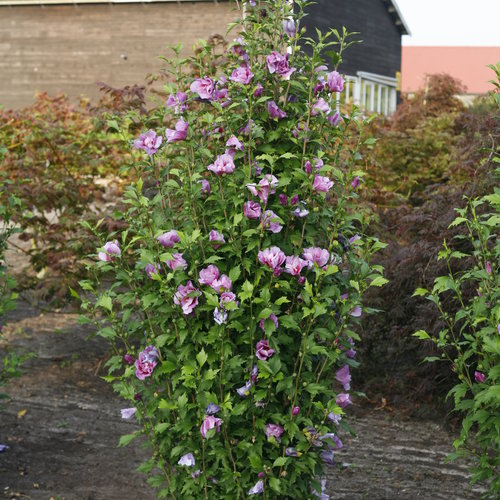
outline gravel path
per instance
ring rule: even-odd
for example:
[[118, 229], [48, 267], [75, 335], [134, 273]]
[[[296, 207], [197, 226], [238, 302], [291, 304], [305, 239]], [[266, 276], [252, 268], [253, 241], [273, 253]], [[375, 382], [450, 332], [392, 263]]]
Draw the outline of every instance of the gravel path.
[[[5, 330], [10, 345], [36, 353], [38, 357], [28, 363], [21, 378], [10, 382], [8, 391], [12, 398], [0, 414], [0, 442], [11, 447], [0, 455], [0, 496], [7, 498], [49, 499], [128, 500], [155, 498], [143, 475], [134, 470], [149, 454], [138, 441], [124, 448], [117, 448], [119, 437], [133, 431], [137, 426], [120, 418], [121, 400], [100, 377], [105, 373], [102, 366], [107, 354], [105, 343], [99, 338], [87, 339], [89, 331], [78, 325], [74, 314], [41, 313], [22, 301], [17, 310], [11, 314]], [[478, 499], [483, 489], [469, 487], [467, 469], [463, 464], [443, 464], [443, 459], [451, 450], [452, 437], [439, 424], [427, 421], [399, 420], [383, 410], [364, 410], [354, 405], [353, 411], [357, 416], [349, 420], [357, 433], [357, 437], [343, 436], [344, 449], [337, 453], [338, 468], [329, 470], [327, 488], [331, 499]]]

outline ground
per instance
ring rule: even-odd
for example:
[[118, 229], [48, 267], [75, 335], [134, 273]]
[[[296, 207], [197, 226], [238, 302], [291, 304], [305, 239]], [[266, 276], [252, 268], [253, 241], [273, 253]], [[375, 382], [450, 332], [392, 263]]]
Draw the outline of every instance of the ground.
[[[7, 444], [10, 448], [0, 455], [0, 495], [6, 498], [100, 500], [155, 499], [143, 475], [135, 470], [148, 453], [137, 440], [125, 448], [117, 448], [119, 437], [134, 431], [136, 424], [121, 419], [120, 409], [126, 405], [100, 377], [106, 373], [103, 365], [109, 354], [104, 339], [90, 337], [88, 328], [77, 325], [77, 315], [73, 313], [43, 312], [21, 299], [17, 310], [11, 313], [5, 330], [10, 345], [18, 349], [35, 352], [38, 357], [28, 362], [20, 379], [13, 380], [6, 390], [13, 399], [4, 405], [0, 417], [0, 444]], [[438, 422], [403, 419], [384, 409], [366, 408], [357, 401], [350, 410], [352, 427], [357, 431], [356, 437], [343, 436], [344, 449], [337, 453], [338, 469], [330, 469], [327, 486], [332, 499], [346, 498], [351, 499], [474, 499], [479, 498], [482, 488], [469, 488], [466, 464], [442, 464], [445, 457], [452, 449], [452, 437]]]

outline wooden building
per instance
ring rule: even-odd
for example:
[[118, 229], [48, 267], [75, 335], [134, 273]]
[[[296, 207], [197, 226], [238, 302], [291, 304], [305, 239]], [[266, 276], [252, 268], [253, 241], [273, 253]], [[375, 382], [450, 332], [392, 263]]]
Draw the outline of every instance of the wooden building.
[[333, 27], [341, 32], [344, 25], [349, 32], [359, 32], [348, 40], [363, 42], [351, 45], [345, 52], [339, 70], [347, 75], [346, 98], [369, 111], [374, 111], [389, 114], [395, 110], [397, 101], [397, 93], [400, 89], [401, 62], [402, 48], [401, 37], [410, 32], [400, 12], [395, 0], [315, 0], [316, 4], [310, 7], [310, 14], [304, 19], [308, 35], [313, 36], [317, 26], [323, 33]]
[[[225, 34], [227, 25], [238, 16], [235, 3], [218, 0], [148, 0], [141, 2], [129, 0], [0, 0], [0, 105], [13, 108], [31, 104], [35, 91], [47, 91], [53, 95], [60, 90], [72, 96], [84, 94], [94, 98], [98, 93], [97, 80], [118, 87], [143, 82], [146, 75], [157, 72], [164, 64], [157, 56], [166, 54], [166, 45], [184, 44], [184, 54], [188, 54], [197, 40], [205, 39], [214, 34]], [[339, 70], [348, 75], [346, 96], [369, 110], [390, 113], [396, 105], [396, 73], [400, 71], [401, 57], [401, 35], [408, 32], [394, 0], [316, 0], [317, 4], [310, 7], [311, 15], [306, 18], [305, 24], [309, 31], [314, 25], [323, 30], [344, 25], [351, 31], [360, 31], [363, 43], [349, 48]]]

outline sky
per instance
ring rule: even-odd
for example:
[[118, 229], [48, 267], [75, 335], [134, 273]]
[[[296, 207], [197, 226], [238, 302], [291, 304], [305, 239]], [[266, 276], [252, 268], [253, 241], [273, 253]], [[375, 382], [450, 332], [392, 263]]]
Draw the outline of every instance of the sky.
[[396, 0], [399, 9], [411, 33], [411, 36], [403, 36], [403, 45], [474, 46], [495, 46], [500, 47], [500, 0]]

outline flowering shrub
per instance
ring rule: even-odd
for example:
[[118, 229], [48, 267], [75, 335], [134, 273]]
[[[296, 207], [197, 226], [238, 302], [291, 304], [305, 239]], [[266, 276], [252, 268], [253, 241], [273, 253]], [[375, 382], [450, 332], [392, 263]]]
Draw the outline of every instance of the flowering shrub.
[[[431, 337], [423, 329], [413, 334], [418, 338], [432, 341], [442, 353], [440, 357], [429, 357], [428, 361], [443, 361], [451, 363], [451, 368], [460, 381], [449, 392], [448, 397], [453, 397], [455, 410], [464, 414], [460, 437], [453, 443], [457, 451], [449, 458], [468, 457], [473, 459], [472, 482], [489, 479], [491, 492], [496, 498], [500, 492], [500, 434], [499, 430], [500, 408], [500, 277], [499, 269], [500, 257], [500, 190], [496, 187], [493, 194], [470, 200], [465, 208], [456, 210], [458, 216], [450, 225], [466, 227], [467, 235], [456, 236], [469, 243], [470, 251], [452, 251], [445, 242], [444, 247], [438, 257], [446, 262], [449, 273], [436, 279], [432, 291], [421, 288], [417, 289], [414, 295], [425, 296], [438, 307], [444, 326], [437, 337]], [[472, 266], [460, 273], [453, 272], [452, 264], [455, 259], [472, 259]], [[450, 314], [443, 305], [445, 300], [450, 300], [450, 295], [460, 307], [455, 314]], [[496, 94], [496, 101], [500, 110], [500, 97]], [[500, 169], [496, 168], [496, 180], [500, 175]], [[500, 78], [500, 65], [495, 71]], [[472, 289], [472, 297], [467, 296]]]
[[[328, 497], [320, 480], [325, 464], [334, 464], [334, 451], [342, 446], [339, 436], [350, 397], [350, 368], [356, 366], [354, 344], [359, 339], [353, 328], [363, 311], [361, 296], [369, 286], [382, 286], [381, 268], [370, 267], [369, 258], [382, 244], [363, 235], [365, 221], [355, 202], [361, 172], [356, 170], [357, 151], [342, 147], [351, 130], [357, 130], [361, 121], [335, 112], [335, 92], [342, 90], [343, 80], [335, 70], [328, 70], [319, 54], [338, 43], [342, 51], [346, 39], [333, 31], [321, 36], [317, 44], [298, 32], [304, 1], [295, 2], [299, 14], [293, 14], [286, 0], [278, 0], [264, 11], [247, 4], [247, 17], [239, 23], [239, 36], [223, 56], [216, 56], [209, 45], [188, 61], [197, 71], [195, 79], [188, 77], [181, 61], [171, 61], [178, 84], [160, 111], [167, 130], [151, 129], [146, 117], [144, 131], [132, 145], [145, 155], [136, 168], [141, 175], [125, 192], [127, 230], [109, 235], [96, 228], [103, 239], [92, 268], [98, 279], [80, 282], [84, 292], [95, 296], [95, 300], [83, 299], [82, 307], [114, 349], [107, 378], [132, 407], [122, 410], [124, 418], [136, 417], [144, 430], [122, 437], [121, 445], [144, 433], [151, 444], [154, 457], [140, 468], [151, 475], [150, 482], [166, 498], [223, 498], [268, 495], [296, 498]], [[311, 57], [301, 51], [302, 44], [310, 45]], [[114, 277], [104, 285], [102, 274]], [[155, 188], [145, 192], [145, 180]]]

